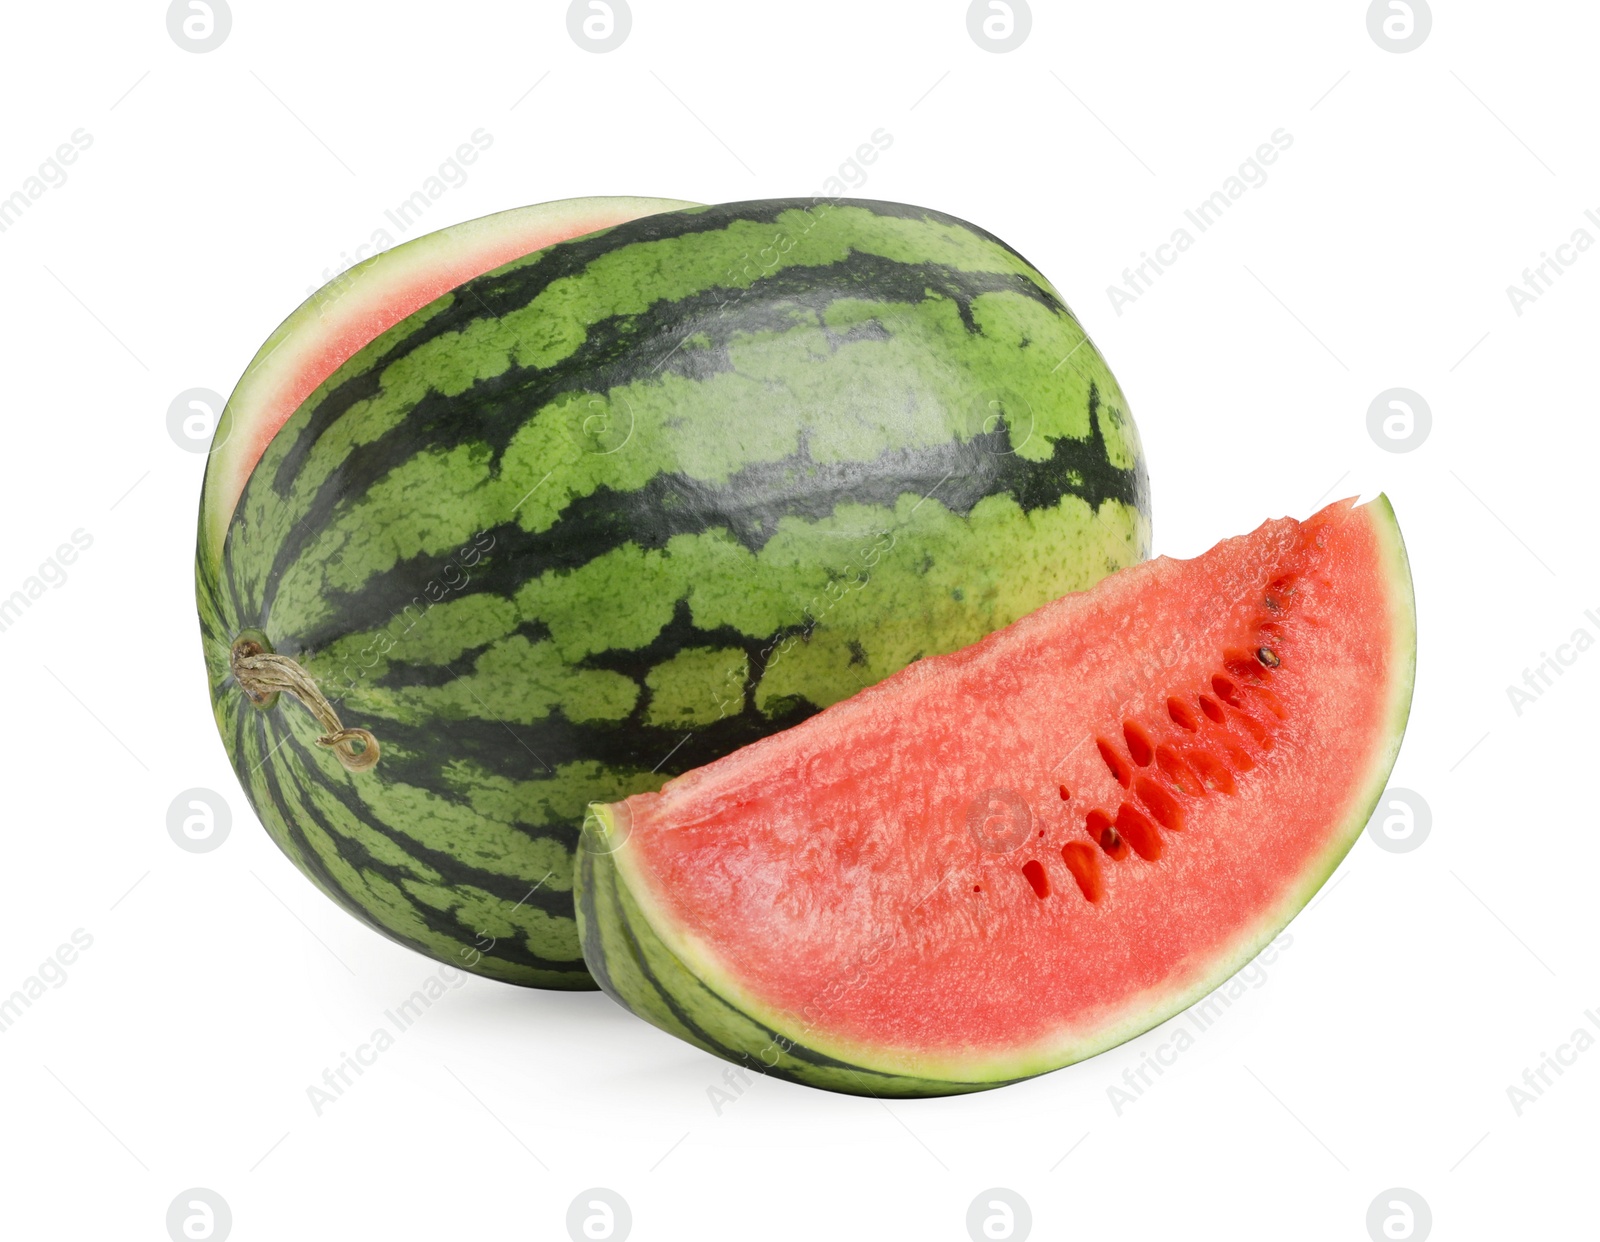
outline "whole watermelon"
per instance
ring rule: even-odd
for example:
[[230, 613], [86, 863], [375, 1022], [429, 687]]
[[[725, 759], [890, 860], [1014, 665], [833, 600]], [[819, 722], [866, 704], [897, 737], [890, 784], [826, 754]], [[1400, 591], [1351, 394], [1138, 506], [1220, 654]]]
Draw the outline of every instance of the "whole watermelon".
[[[1138, 437], [1115, 378], [1059, 295], [1023, 257], [992, 235], [940, 212], [886, 202], [794, 199], [664, 211], [543, 248], [453, 288], [362, 347], [305, 399], [261, 451], [213, 552], [203, 529], [197, 593], [216, 720], [244, 790], [276, 843], [330, 897], [386, 935], [436, 959], [501, 980], [552, 988], [590, 988], [573, 917], [573, 855], [587, 802], [620, 800], [797, 722], [926, 655], [951, 651], [1148, 554], [1148, 485]], [[270, 694], [241, 656], [274, 659], [315, 683], [348, 735], [306, 709], [307, 693]]]

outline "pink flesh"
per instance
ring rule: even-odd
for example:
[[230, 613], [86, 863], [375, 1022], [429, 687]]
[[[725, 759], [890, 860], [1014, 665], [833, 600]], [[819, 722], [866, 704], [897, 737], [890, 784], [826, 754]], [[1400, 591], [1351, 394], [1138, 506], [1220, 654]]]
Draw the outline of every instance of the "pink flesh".
[[521, 229], [485, 230], [442, 256], [432, 265], [415, 264], [401, 279], [386, 281], [369, 296], [332, 297], [320, 318], [317, 341], [273, 382], [234, 434], [244, 438], [219, 485], [223, 493], [217, 498], [230, 514], [250, 475], [274, 436], [314, 390], [356, 352], [406, 317], [462, 283], [533, 251], [633, 219], [638, 214], [618, 207], [599, 207], [585, 218], [556, 221], [533, 215]]
[[[1396, 644], [1395, 589], [1374, 509], [1340, 502], [1303, 524], [1280, 519], [1190, 561], [1158, 560], [1117, 573], [1093, 590], [1057, 601], [970, 649], [926, 661], [796, 727], [626, 802], [625, 870], [658, 927], [680, 928], [696, 957], [766, 1011], [810, 1034], [808, 1040], [960, 1056], [1098, 1036], [1160, 996], [1180, 993], [1207, 978], [1298, 889], [1331, 867], [1330, 845], [1358, 813], [1391, 738], [1395, 683], [1410, 671]], [[1151, 756], [1160, 747], [1221, 762], [1237, 792], [1180, 790]], [[1125, 802], [1124, 822], [1159, 859], [1110, 856], [1086, 826], [1096, 809], [1115, 821]], [[1014, 823], [1006, 804], [979, 796], [995, 788], [1028, 807], [1022, 844], [1009, 852], [981, 849], [969, 825], [993, 837]], [[1103, 894], [1089, 901], [1068, 866], [1097, 871]], [[1203, 693], [1226, 719], [1219, 725], [1205, 715]], [[1155, 823], [1177, 809], [1182, 830]], [[1132, 789], [1114, 777], [1111, 762], [1127, 772]]]

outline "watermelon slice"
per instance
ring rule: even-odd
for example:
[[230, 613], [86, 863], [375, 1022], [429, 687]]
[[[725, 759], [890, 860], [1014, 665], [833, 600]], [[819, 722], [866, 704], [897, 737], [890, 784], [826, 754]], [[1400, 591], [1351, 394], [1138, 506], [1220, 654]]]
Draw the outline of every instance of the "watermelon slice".
[[578, 905], [586, 962], [603, 987], [635, 1014], [719, 1056], [810, 1085], [856, 1094], [929, 1095], [989, 1088], [1065, 1066], [1129, 1039], [1187, 1007], [1249, 962], [1320, 887], [1360, 834], [1392, 768], [1409, 710], [1415, 662], [1415, 613], [1407, 558], [1390, 503], [1384, 497], [1360, 507], [1341, 501], [1304, 522], [1278, 519], [1187, 562], [1163, 558], [1118, 572], [1090, 591], [1063, 597], [961, 652], [925, 660], [805, 722], [619, 804], [593, 807], [580, 853]]

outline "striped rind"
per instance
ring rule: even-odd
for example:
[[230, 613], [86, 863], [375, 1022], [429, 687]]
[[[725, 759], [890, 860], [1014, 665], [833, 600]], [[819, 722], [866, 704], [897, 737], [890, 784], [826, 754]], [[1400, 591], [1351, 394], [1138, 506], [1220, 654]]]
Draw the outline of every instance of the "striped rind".
[[611, 807], [594, 806], [579, 849], [577, 917], [585, 956], [601, 988], [626, 1009], [668, 1033], [735, 1064], [793, 1082], [842, 1093], [881, 1097], [920, 1097], [966, 1093], [1004, 1085], [1010, 1081], [961, 1082], [888, 1073], [825, 1054], [807, 1044], [803, 1033], [787, 1032], [752, 1015], [706, 985], [657, 935], [650, 920], [641, 912], [630, 885], [619, 876], [615, 849], [617, 838]]
[[[1030, 1046], [954, 1072], [934, 1056], [920, 1062], [903, 1049], [874, 1056], [872, 1049], [842, 1046], [822, 1021], [764, 1012], [758, 999], [742, 994], [732, 964], [697, 956], [692, 930], [673, 925], [653, 891], [657, 878], [640, 872], [639, 852], [628, 845], [632, 829], [626, 805], [592, 805], [579, 846], [577, 900], [584, 955], [601, 987], [624, 1007], [663, 1030], [735, 1064], [833, 1091], [881, 1096], [934, 1096], [1001, 1086], [1076, 1063], [1132, 1039], [1196, 1004], [1248, 965], [1319, 891], [1361, 835], [1382, 795], [1404, 736], [1414, 687], [1417, 634], [1413, 585], [1403, 539], [1390, 501], [1382, 494], [1362, 509], [1373, 536], [1389, 607], [1388, 698], [1371, 758], [1344, 807], [1329, 808], [1332, 824], [1324, 849], [1306, 865], [1278, 901], [1264, 909], [1182, 986], [1152, 989], [1089, 1037], [1050, 1047]], [[870, 944], [862, 943], [863, 970], [873, 959]], [[836, 986], [853, 987], [853, 979], [841, 978]], [[812, 1003], [825, 1010], [826, 996]]]
[[[1120, 388], [1070, 312], [1028, 262], [990, 235], [939, 213], [894, 204], [790, 200], [671, 211], [551, 247], [467, 282], [363, 347], [310, 397], [266, 448], [237, 503], [218, 565], [199, 564], [199, 598], [216, 715], [243, 785], [278, 845], [340, 904], [404, 944], [483, 974], [537, 986], [590, 986], [572, 916], [573, 852], [587, 803], [620, 799], [797, 721], [926, 655], [955, 649], [1148, 553], [1148, 497], [1141, 450]], [[308, 667], [348, 724], [373, 730], [384, 748], [379, 767], [354, 777], [314, 742], [319, 729], [293, 702], [250, 708], [227, 671], [228, 644], [248, 628]]]
[[247, 366], [219, 419], [207, 461], [201, 504], [198, 557], [214, 568], [238, 497], [264, 446], [307, 392], [353, 352], [384, 328], [462, 281], [529, 251], [630, 219], [693, 205], [681, 200], [626, 197], [597, 197], [550, 202], [508, 210], [465, 222], [400, 243], [350, 267], [317, 290], [275, 329]]

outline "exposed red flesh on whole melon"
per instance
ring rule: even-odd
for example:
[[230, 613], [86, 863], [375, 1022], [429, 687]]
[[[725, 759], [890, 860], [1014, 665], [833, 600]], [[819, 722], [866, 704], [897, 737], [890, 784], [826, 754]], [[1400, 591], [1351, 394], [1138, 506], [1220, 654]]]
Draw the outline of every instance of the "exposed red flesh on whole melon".
[[[665, 950], [712, 995], [795, 1045], [880, 1073], [979, 1086], [1058, 1067], [1133, 1036], [1197, 999], [1243, 965], [1310, 898], [1359, 835], [1390, 771], [1409, 708], [1416, 630], [1409, 573], [1393, 511], [1383, 498], [1362, 507], [1338, 502], [1303, 523], [1279, 519], [1188, 562], [1163, 558], [1119, 572], [1090, 591], [1062, 598], [966, 650], [920, 663], [802, 724], [599, 813], [602, 861]], [[585, 937], [604, 956], [604, 935]]]
[[433, 232], [391, 248], [348, 269], [322, 287], [285, 320], [256, 354], [230, 397], [208, 463], [202, 505], [202, 554], [215, 555], [246, 482], [271, 440], [303, 402], [350, 357], [412, 313], [466, 281], [531, 252], [647, 215], [694, 205], [678, 200], [624, 197], [597, 197], [558, 201], [505, 211]]

